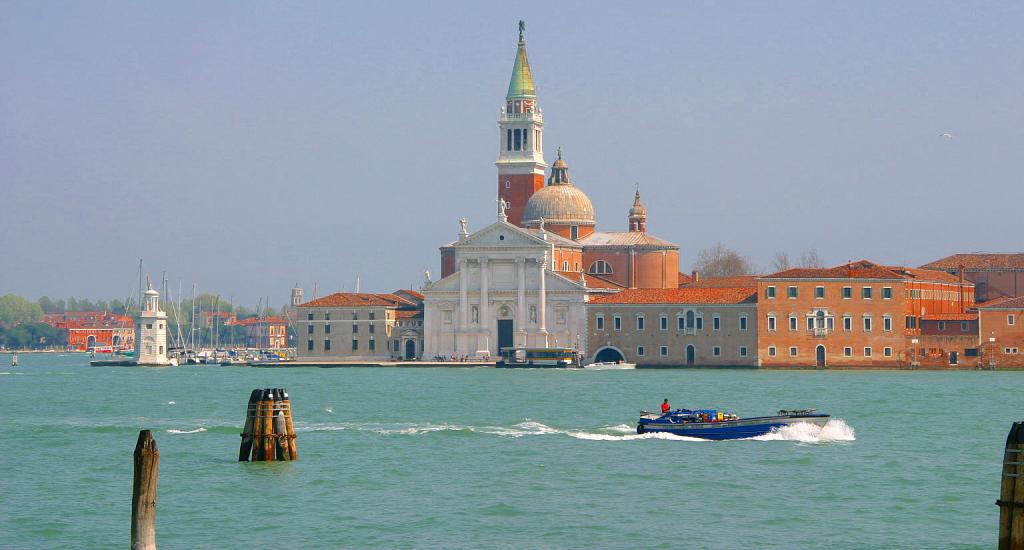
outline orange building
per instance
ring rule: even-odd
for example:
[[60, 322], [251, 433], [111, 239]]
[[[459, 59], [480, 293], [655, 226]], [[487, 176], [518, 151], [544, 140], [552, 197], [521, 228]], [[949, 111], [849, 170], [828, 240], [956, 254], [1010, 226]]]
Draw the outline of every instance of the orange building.
[[245, 327], [246, 331], [246, 344], [248, 348], [269, 349], [281, 349], [288, 348], [288, 320], [277, 317], [255, 317], [237, 321], [229, 324]]
[[[973, 285], [945, 273], [901, 267], [886, 267], [864, 260], [829, 268], [796, 268], [758, 278], [758, 344], [760, 365], [764, 367], [878, 367], [885, 368], [912, 367], [917, 363], [923, 318], [926, 322], [929, 315], [961, 314], [974, 304]], [[958, 366], [968, 347], [941, 351], [950, 366]], [[970, 340], [959, 339], [955, 343], [962, 345]]]
[[44, 315], [42, 322], [60, 329], [68, 330], [68, 347], [81, 351], [89, 351], [96, 348], [111, 348], [115, 350], [129, 350], [134, 348], [135, 335], [133, 318], [104, 311], [105, 312], [69, 312]]
[[1024, 296], [1010, 299], [999, 299], [977, 306], [981, 350], [980, 365], [992, 368], [1024, 368]]

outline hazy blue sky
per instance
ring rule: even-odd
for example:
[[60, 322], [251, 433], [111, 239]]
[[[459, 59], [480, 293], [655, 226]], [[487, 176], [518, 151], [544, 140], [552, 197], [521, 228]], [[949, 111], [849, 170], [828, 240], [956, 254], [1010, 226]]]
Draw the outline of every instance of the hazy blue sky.
[[355, 287], [383, 291], [420, 284], [424, 268], [439, 272], [437, 247], [455, 238], [462, 215], [475, 230], [494, 220], [498, 116], [514, 59], [517, 19], [526, 19], [529, 56], [545, 120], [547, 159], [562, 145], [574, 180], [594, 201], [600, 229], [623, 231], [636, 182], [649, 209], [649, 231], [682, 245], [682, 269], [688, 272], [698, 250], [722, 241], [767, 268], [775, 251], [816, 248], [829, 264], [857, 258], [916, 265], [959, 251], [1022, 251], [1024, 131], [1024, 2], [532, 3], [466, 3], [0, 2], [0, 293], [109, 298], [133, 293], [139, 256], [152, 274], [252, 304], [264, 294], [283, 304], [293, 283], [327, 292]]

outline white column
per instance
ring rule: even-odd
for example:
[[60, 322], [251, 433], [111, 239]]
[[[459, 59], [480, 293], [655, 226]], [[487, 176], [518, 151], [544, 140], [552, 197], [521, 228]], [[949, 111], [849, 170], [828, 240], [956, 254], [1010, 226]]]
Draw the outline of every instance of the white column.
[[[543, 257], [538, 260], [539, 266], [539, 281], [538, 328], [538, 332], [546, 334], [546, 271], [548, 258], [546, 253]], [[545, 335], [545, 346], [547, 345]]]
[[517, 333], [521, 334], [518, 345], [527, 346], [525, 335], [527, 330], [528, 322], [526, 303], [526, 296], [525, 283], [526, 273], [525, 269], [526, 263], [526, 258], [516, 258], [517, 282], [517, 302], [516, 329]]
[[459, 264], [460, 291], [459, 300], [459, 318], [458, 329], [462, 330], [466, 328], [468, 324], [468, 305], [467, 292], [468, 266], [468, 262], [465, 258], [461, 258]]
[[487, 258], [481, 258], [479, 262], [481, 277], [479, 317], [480, 325], [483, 332], [490, 333], [489, 312], [489, 266]]

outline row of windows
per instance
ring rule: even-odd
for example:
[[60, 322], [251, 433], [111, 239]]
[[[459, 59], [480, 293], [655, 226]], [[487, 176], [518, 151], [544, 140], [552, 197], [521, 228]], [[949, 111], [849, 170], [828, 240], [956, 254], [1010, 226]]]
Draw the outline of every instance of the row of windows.
[[[715, 346], [711, 348], [713, 357], [720, 357], [722, 354], [722, 348], [719, 346]], [[740, 357], [748, 357], [748, 347], [744, 346], [740, 346], [738, 349], [738, 353]], [[669, 346], [660, 346], [659, 351], [660, 355], [664, 357], [669, 355]], [[645, 356], [646, 350], [644, 346], [637, 346], [637, 356], [641, 357]]]
[[[873, 287], [867, 286], [861, 288], [861, 299], [872, 299], [873, 295]], [[843, 286], [841, 292], [842, 299], [851, 299], [853, 295], [853, 287], [849, 286]], [[787, 286], [787, 297], [794, 299], [799, 296], [799, 287], [795, 286]], [[817, 299], [824, 299], [826, 295], [824, 286], [816, 286], [814, 290], [814, 297]], [[773, 300], [776, 296], [776, 286], [767, 286], [765, 292], [765, 297]], [[882, 298], [887, 300], [893, 298], [893, 291], [892, 287], [882, 287]]]
[[[805, 317], [807, 331], [821, 330], [830, 331], [834, 330], [834, 316], [825, 316], [820, 310], [817, 315], [811, 315]], [[862, 326], [864, 332], [871, 332], [873, 327], [873, 317], [869, 314], [862, 317]], [[767, 329], [769, 332], [777, 330], [777, 323], [775, 314], [767, 314]], [[853, 320], [851, 315], [847, 314], [843, 316], [843, 330], [848, 332], [852, 330]], [[892, 331], [892, 316], [886, 315], [882, 317], [883, 323], [883, 331], [888, 332]], [[789, 331], [798, 331], [798, 316], [789, 316]]]
[[[324, 351], [330, 351], [332, 348], [332, 341], [326, 338], [323, 342], [323, 347]], [[359, 340], [354, 338], [351, 342], [351, 350], [355, 351], [359, 350]], [[368, 342], [368, 351], [375, 351], [376, 347], [376, 341], [371, 338]], [[314, 339], [311, 338], [307, 340], [307, 351], [314, 351]]]
[[[331, 312], [325, 312], [323, 316], [323, 321], [331, 321]], [[367, 319], [370, 320], [375, 320], [375, 311], [369, 311]], [[359, 320], [358, 312], [355, 311], [351, 313], [351, 320]], [[315, 320], [314, 313], [310, 312], [307, 315], [307, 320], [311, 321]]]
[[[351, 327], [351, 333], [355, 334], [359, 333], [359, 324], [353, 323]], [[332, 325], [330, 324], [324, 324], [323, 326], [325, 334], [330, 334]], [[375, 334], [375, 324], [369, 324], [367, 330], [369, 334]], [[307, 327], [307, 333], [311, 335], [314, 333], [314, 325], [310, 323]]]
[[[872, 347], [863, 347], [863, 357], [872, 357], [873, 352]], [[771, 358], [777, 356], [777, 350], [776, 346], [768, 346], [768, 354]], [[847, 357], [853, 357], [853, 347], [844, 347], [843, 355]], [[885, 347], [882, 354], [886, 357], [892, 357], [893, 353], [893, 348], [889, 347]], [[793, 346], [789, 348], [789, 356], [794, 357], [798, 356], [798, 347]]]
[[[704, 330], [703, 316], [697, 316], [690, 310], [684, 315], [677, 316], [677, 330]], [[636, 330], [641, 331], [646, 330], [646, 320], [644, 314], [636, 315]], [[742, 331], [748, 330], [748, 318], [746, 314], [741, 314], [738, 318], [738, 328]], [[595, 319], [595, 330], [605, 330], [604, 314], [596, 314]], [[721, 331], [721, 318], [717, 314], [712, 317], [712, 331]], [[613, 315], [613, 329], [617, 331], [622, 330], [622, 319], [620, 315]], [[662, 314], [659, 318], [659, 330], [668, 331], [668, 317]]]

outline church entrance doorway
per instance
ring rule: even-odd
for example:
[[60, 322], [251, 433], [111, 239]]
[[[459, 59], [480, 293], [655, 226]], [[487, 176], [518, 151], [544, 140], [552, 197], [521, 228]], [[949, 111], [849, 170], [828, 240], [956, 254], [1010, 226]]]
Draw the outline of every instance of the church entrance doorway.
[[514, 345], [513, 320], [509, 319], [497, 319], [498, 340], [497, 342], [499, 355], [503, 348], [512, 348]]
[[416, 357], [416, 342], [413, 340], [407, 340], [405, 344], [405, 360], [414, 360]]

